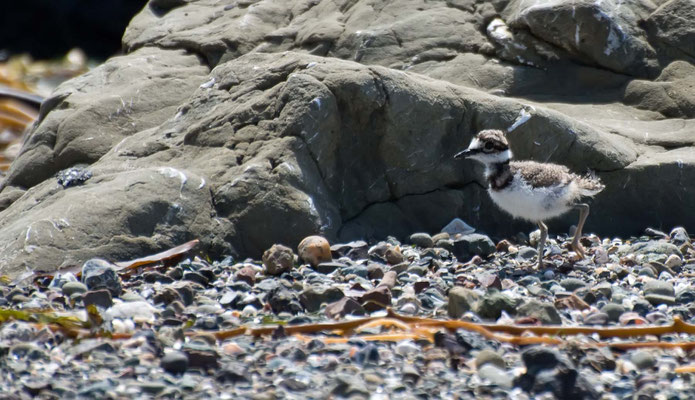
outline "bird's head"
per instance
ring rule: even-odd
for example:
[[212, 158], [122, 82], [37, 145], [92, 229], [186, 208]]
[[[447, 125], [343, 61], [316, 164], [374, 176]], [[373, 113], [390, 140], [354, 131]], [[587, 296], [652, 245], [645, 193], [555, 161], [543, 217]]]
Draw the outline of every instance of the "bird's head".
[[506, 163], [510, 161], [512, 154], [507, 140], [503, 131], [499, 130], [482, 130], [472, 140], [467, 149], [458, 153], [453, 157], [458, 159], [467, 158], [478, 161], [487, 165], [492, 164]]

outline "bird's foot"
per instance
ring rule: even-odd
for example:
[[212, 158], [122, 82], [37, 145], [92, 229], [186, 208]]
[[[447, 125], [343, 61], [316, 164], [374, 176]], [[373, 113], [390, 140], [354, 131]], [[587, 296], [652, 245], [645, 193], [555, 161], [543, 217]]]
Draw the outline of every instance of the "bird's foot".
[[542, 257], [543, 256], [539, 256], [538, 260], [535, 267], [536, 267], [538, 271], [542, 271], [544, 268], [544, 263]]
[[586, 253], [584, 248], [581, 244], [578, 239], [572, 241], [571, 246], [572, 250], [576, 252], [577, 256], [581, 259], [582, 259], [586, 258]]

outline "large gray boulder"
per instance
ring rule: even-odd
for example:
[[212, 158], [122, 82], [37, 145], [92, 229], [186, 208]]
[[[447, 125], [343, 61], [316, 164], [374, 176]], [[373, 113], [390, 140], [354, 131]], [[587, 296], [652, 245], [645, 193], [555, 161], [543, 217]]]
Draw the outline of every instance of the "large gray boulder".
[[[200, 239], [202, 250], [214, 256], [229, 254], [257, 257], [275, 242], [293, 246], [309, 234], [322, 234], [333, 240], [367, 239], [438, 231], [456, 216], [497, 238], [531, 228], [527, 223], [512, 220], [493, 206], [485, 190], [480, 165], [451, 158], [481, 128], [509, 128], [523, 111], [532, 117], [508, 136], [517, 158], [563, 163], [577, 172], [596, 171], [608, 186], [595, 200], [586, 228], [606, 235], [635, 233], [650, 225], [666, 229], [678, 224], [695, 231], [695, 214], [683, 212], [695, 199], [689, 184], [695, 177], [695, 127], [692, 118], [691, 60], [686, 52], [663, 51], [678, 45], [655, 39], [657, 30], [643, 31], [641, 22], [666, 11], [648, 3], [575, 2], [575, 14], [562, 2], [547, 2], [537, 7], [521, 1], [476, 3], [461, 1], [366, 2], [262, 1], [153, 1], [134, 19], [124, 37], [125, 54], [61, 86], [44, 105], [0, 191], [0, 273], [13, 275], [27, 268], [47, 270], [99, 257], [115, 261], [149, 254], [194, 238]], [[58, 171], [81, 164], [93, 175], [81, 185], [62, 187], [54, 177]], [[562, 22], [588, 38], [579, 45], [558, 28]], [[604, 51], [617, 26], [626, 35], [613, 52]], [[569, 215], [552, 223], [551, 229], [565, 231], [577, 216]]]

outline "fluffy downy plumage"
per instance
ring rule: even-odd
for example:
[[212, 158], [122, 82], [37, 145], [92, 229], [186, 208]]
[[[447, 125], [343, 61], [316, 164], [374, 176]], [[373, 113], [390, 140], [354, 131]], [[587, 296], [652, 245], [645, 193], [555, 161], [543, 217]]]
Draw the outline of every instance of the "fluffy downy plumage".
[[589, 206], [579, 202], [582, 197], [590, 197], [600, 192], [605, 187], [597, 178], [590, 176], [580, 176], [569, 171], [566, 167], [555, 164], [530, 161], [511, 161], [513, 155], [503, 132], [498, 130], [483, 130], [477, 134], [467, 149], [457, 154], [455, 158], [469, 158], [483, 163], [486, 168], [486, 178], [489, 185], [488, 192], [495, 204], [514, 217], [523, 219], [537, 223], [541, 231], [541, 239], [539, 246], [538, 266], [542, 266], [542, 258], [547, 231], [544, 221], [561, 215], [572, 209], [579, 209], [580, 215], [575, 236], [572, 242], [573, 249], [581, 256], [586, 256], [579, 240], [584, 223], [589, 212]]

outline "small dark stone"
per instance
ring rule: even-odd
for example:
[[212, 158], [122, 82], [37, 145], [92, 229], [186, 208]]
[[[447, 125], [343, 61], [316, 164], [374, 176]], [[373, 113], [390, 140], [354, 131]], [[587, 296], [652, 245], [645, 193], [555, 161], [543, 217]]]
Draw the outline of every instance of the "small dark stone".
[[493, 288], [492, 289], [502, 290], [502, 286], [500, 278], [497, 275], [493, 274], [485, 274], [480, 278], [480, 282], [483, 287], [487, 289]]
[[418, 281], [413, 283], [413, 288], [416, 294], [418, 294], [429, 288], [431, 282], [427, 281]]
[[209, 282], [209, 279], [202, 274], [197, 272], [190, 271], [186, 271], [183, 275], [183, 280], [185, 280], [197, 283], [203, 286], [207, 286]]
[[370, 343], [356, 353], [354, 356], [355, 361], [361, 364], [368, 363], [376, 363], [379, 361], [380, 357], [378, 349], [376, 345]]
[[343, 293], [338, 287], [322, 286], [311, 286], [303, 291], [299, 296], [299, 299], [301, 303], [308, 312], [318, 311], [322, 303], [332, 303], [344, 297]]
[[278, 286], [267, 293], [266, 301], [270, 304], [272, 311], [277, 314], [281, 312], [288, 312], [292, 314], [296, 314], [303, 311], [303, 307], [301, 306], [296, 294], [283, 287]]
[[239, 271], [235, 275], [235, 280], [245, 282], [252, 287], [255, 283], [256, 272], [253, 268], [249, 266], [245, 266]]
[[213, 350], [209, 350], [193, 349], [185, 348], [184, 351], [188, 357], [189, 367], [194, 368], [208, 369], [209, 368], [217, 368], [219, 364], [218, 361], [220, 356]]
[[530, 260], [537, 256], [537, 250], [531, 247], [527, 246], [522, 246], [519, 250], [516, 258], [519, 260]]
[[185, 285], [176, 286], [175, 289], [179, 294], [181, 301], [187, 306], [192, 304], [193, 303], [194, 295], [194, 291], [191, 287], [190, 284], [183, 284]]
[[84, 166], [78, 166], [70, 168], [64, 169], [57, 173], [56, 177], [59, 185], [63, 186], [63, 188], [67, 188], [73, 186], [77, 186], [82, 184], [92, 177], [92, 172]]
[[360, 302], [367, 311], [371, 312], [391, 306], [392, 299], [390, 289], [385, 286], [380, 286], [376, 288], [368, 291], [360, 297]]
[[412, 386], [416, 384], [419, 380], [421, 376], [420, 373], [415, 366], [409, 363], [404, 363], [401, 370], [401, 375], [403, 376], [403, 380], [407, 383]]
[[172, 283], [174, 279], [166, 275], [156, 271], [148, 271], [143, 274], [143, 280], [148, 283], [160, 282], [165, 284]]
[[250, 292], [252, 289], [251, 285], [244, 281], [235, 281], [228, 285], [228, 288], [235, 291], [239, 292], [246, 293]]
[[316, 271], [324, 274], [328, 274], [332, 273], [338, 269], [344, 268], [348, 266], [347, 265], [343, 263], [331, 261], [327, 262], [322, 262], [317, 265], [313, 268]]
[[610, 318], [609, 315], [603, 312], [597, 312], [587, 316], [584, 320], [585, 325], [605, 325], [609, 322]]
[[172, 374], [180, 374], [184, 373], [188, 369], [189, 363], [188, 357], [186, 353], [178, 351], [174, 351], [164, 355], [160, 362], [160, 366], [166, 371]]
[[368, 278], [372, 280], [380, 280], [384, 275], [384, 270], [380, 264], [372, 263], [367, 265], [368, 274]]
[[434, 242], [432, 237], [426, 233], [413, 233], [409, 239], [410, 243], [422, 248], [430, 248], [434, 246]]
[[85, 307], [93, 304], [99, 307], [108, 308], [112, 306], [113, 304], [112, 296], [110, 291], [106, 289], [100, 289], [87, 292], [83, 296], [83, 303]]
[[483, 297], [483, 298], [479, 303], [476, 312], [481, 318], [496, 319], [501, 316], [503, 310], [511, 315], [515, 315], [517, 311], [517, 306], [514, 300], [499, 292], [495, 292], [493, 293], [489, 293]]
[[32, 396], [37, 396], [41, 391], [46, 390], [51, 390], [51, 382], [47, 380], [39, 379], [31, 379], [33, 380], [24, 381], [22, 384], [23, 389]]
[[537, 345], [529, 347], [522, 352], [522, 359], [527, 369], [528, 373], [536, 375], [535, 374], [542, 370], [552, 369], [561, 363], [562, 357], [555, 349]]
[[288, 390], [297, 392], [298, 391], [304, 391], [308, 389], [309, 388], [308, 384], [293, 378], [284, 378], [280, 383], [280, 385], [288, 389]]
[[465, 235], [455, 241], [453, 251], [455, 257], [460, 261], [467, 261], [475, 255], [486, 257], [495, 252], [496, 248], [494, 243], [488, 236], [480, 234], [475, 233], [471, 234]]
[[455, 336], [443, 331], [437, 331], [434, 336], [434, 342], [436, 347], [444, 348], [448, 351], [450, 355], [455, 356], [463, 355], [470, 351], [473, 347], [468, 343], [464, 340], [459, 340], [458, 336]]
[[365, 309], [354, 298], [348, 297], [343, 297], [343, 298], [335, 302], [328, 305], [325, 310], [326, 314], [329, 318], [341, 318], [347, 315], [365, 315], [366, 313]]
[[166, 272], [166, 275], [170, 277], [175, 280], [179, 280], [182, 279], [183, 275], [183, 270], [182, 268], [177, 266], [173, 268]]
[[116, 297], [120, 295], [122, 291], [122, 285], [115, 266], [107, 261], [95, 258], [85, 262], [82, 268], [82, 282], [86, 285], [89, 290], [106, 289], [110, 291], [113, 297]]
[[671, 242], [679, 246], [680, 246], [686, 243], [690, 243], [690, 238], [688, 232], [682, 227], [675, 227], [670, 233], [670, 238]]
[[175, 301], [181, 301], [181, 297], [178, 291], [170, 287], [165, 287], [155, 293], [155, 294], [152, 298], [155, 304], [169, 304]]
[[686, 304], [690, 303], [695, 302], [695, 290], [693, 289], [684, 289], [677, 294], [676, 298], [676, 302], [680, 304]]
[[352, 275], [354, 275], [359, 276], [363, 278], [367, 278], [368, 276], [368, 270], [366, 266], [362, 265], [350, 265], [342, 268], [341, 267], [340, 273], [345, 276]]
[[220, 370], [216, 373], [215, 377], [217, 381], [224, 383], [233, 383], [248, 382], [247, 374], [246, 374], [242, 365], [232, 364], [227, 364]]
[[640, 315], [644, 316], [645, 315], [652, 310], [652, 307], [649, 301], [643, 299], [639, 299], [635, 301], [634, 301], [632, 310]]

